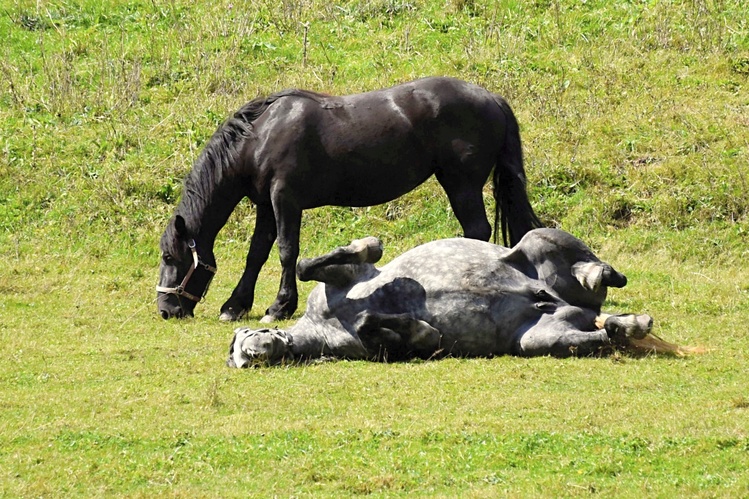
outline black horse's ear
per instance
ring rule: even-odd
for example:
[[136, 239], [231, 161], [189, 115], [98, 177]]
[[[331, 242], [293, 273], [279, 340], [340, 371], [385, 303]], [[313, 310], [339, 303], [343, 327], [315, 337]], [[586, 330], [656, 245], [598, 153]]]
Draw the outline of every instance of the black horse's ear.
[[181, 237], [185, 238], [189, 235], [186, 227], [186, 223], [184, 219], [181, 215], [176, 215], [174, 223], [177, 234]]

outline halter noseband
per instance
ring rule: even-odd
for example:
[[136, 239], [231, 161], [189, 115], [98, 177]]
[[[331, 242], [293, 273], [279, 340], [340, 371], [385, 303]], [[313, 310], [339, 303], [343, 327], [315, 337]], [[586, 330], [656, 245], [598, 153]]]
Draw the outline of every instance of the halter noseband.
[[[210, 266], [202, 261], [197, 252], [195, 240], [193, 238], [187, 243], [192, 253], [194, 265], [190, 267], [181, 284], [176, 287], [170, 287], [156, 286], [156, 291], [168, 294], [173, 294], [187, 298], [195, 302], [200, 302], [207, 292], [210, 282], [217, 271], [216, 267]], [[199, 269], [204, 269], [211, 273], [205, 288], [200, 297], [185, 291], [190, 279], [195, 271]]]

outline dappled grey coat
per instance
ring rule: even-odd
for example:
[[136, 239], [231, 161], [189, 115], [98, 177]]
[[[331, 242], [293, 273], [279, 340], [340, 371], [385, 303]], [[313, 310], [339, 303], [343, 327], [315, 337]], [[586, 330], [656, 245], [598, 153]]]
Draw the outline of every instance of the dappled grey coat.
[[228, 365], [240, 367], [249, 365], [256, 359], [271, 362], [293, 358], [337, 357], [355, 359], [401, 360], [417, 357], [519, 355], [584, 355], [611, 343], [611, 337], [642, 336], [650, 330], [653, 321], [646, 315], [610, 316], [603, 328], [595, 325], [610, 286], [621, 287], [626, 284], [626, 277], [597, 258], [585, 244], [568, 233], [554, 229], [537, 229], [530, 232], [512, 249], [481, 241], [459, 238], [434, 241], [410, 250], [379, 269], [373, 265], [382, 255], [381, 241], [372, 237], [356, 241], [320, 257], [301, 261], [296, 269], [300, 279], [320, 281], [309, 296], [306, 312], [290, 330], [237, 328], [231, 344]]

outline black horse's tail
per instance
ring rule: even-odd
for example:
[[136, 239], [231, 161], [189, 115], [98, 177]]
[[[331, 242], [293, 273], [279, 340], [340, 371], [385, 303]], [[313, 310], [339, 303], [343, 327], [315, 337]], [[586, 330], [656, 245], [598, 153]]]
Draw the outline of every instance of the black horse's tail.
[[493, 186], [495, 201], [494, 243], [498, 243], [498, 223], [501, 219], [501, 231], [504, 244], [513, 246], [529, 231], [535, 228], [544, 227], [534, 212], [527, 195], [526, 188], [526, 178], [524, 168], [519, 126], [514, 114], [509, 105], [501, 96], [495, 94], [494, 98], [506, 116], [505, 136], [503, 145], [498, 155], [493, 177]]

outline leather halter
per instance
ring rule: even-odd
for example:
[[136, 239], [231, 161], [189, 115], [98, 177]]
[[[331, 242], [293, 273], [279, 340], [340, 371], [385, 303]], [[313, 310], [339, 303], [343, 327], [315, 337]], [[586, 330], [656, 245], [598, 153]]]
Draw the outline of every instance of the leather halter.
[[[195, 240], [193, 239], [189, 241], [188, 246], [191, 250], [193, 258], [194, 265], [190, 267], [181, 284], [175, 287], [165, 287], [158, 285], [155, 287], [157, 292], [169, 294], [173, 294], [187, 298], [195, 302], [200, 302], [207, 292], [210, 282], [217, 271], [216, 267], [210, 266], [202, 261], [197, 252]], [[194, 272], [202, 269], [211, 273], [211, 275], [201, 296], [199, 297], [190, 293], [185, 290]]]

